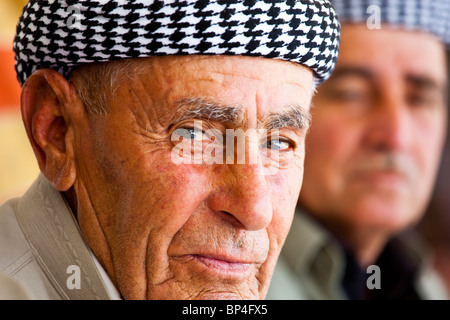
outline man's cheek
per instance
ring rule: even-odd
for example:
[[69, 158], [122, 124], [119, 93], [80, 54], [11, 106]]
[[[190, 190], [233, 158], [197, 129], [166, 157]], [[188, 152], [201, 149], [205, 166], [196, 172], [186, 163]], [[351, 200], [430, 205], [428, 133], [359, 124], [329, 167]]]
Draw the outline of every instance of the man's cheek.
[[271, 182], [272, 191], [271, 193], [274, 212], [272, 221], [268, 228], [268, 232], [271, 233], [271, 239], [277, 239], [277, 246], [280, 246], [284, 241], [288, 233], [291, 226], [302, 184], [303, 176], [303, 169], [298, 168], [297, 170], [292, 170], [288, 172], [284, 172], [276, 176], [272, 177]]
[[303, 168], [303, 163], [298, 166], [294, 166], [289, 169], [284, 170], [280, 170], [276, 175], [267, 176], [266, 178], [271, 189], [271, 194], [273, 206], [282, 207], [286, 210], [289, 210], [289, 208], [294, 208], [302, 185], [304, 169]]
[[274, 218], [268, 230], [269, 236], [271, 242], [270, 245], [270, 249], [269, 253], [278, 256], [279, 252], [280, 252], [283, 245], [287, 236], [291, 226], [293, 217], [293, 211], [292, 213], [285, 210], [284, 212], [278, 212], [274, 214]]
[[[177, 165], [172, 168], [165, 169], [168, 174], [158, 175], [157, 180], [150, 182], [147, 195], [144, 191], [143, 197], [147, 197], [147, 200], [142, 201], [149, 204], [145, 210], [148, 216], [148, 223], [153, 226], [152, 228], [159, 231], [164, 230], [164, 232], [169, 238], [177, 233], [202, 204], [207, 197], [208, 191], [206, 187], [208, 184], [204, 174], [197, 172], [200, 171], [192, 166]], [[164, 170], [163, 167], [157, 167], [158, 171]]]

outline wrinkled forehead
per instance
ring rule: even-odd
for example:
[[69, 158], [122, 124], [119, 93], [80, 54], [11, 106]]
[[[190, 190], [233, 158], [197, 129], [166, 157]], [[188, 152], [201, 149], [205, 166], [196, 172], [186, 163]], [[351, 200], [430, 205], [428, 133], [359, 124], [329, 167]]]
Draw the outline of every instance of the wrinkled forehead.
[[193, 77], [223, 83], [231, 82], [239, 78], [246, 82], [259, 81], [257, 82], [272, 83], [285, 82], [295, 84], [299, 84], [305, 81], [305, 77], [309, 76], [313, 78], [313, 72], [310, 68], [294, 63], [278, 59], [273, 59], [257, 57], [235, 56], [222, 56], [193, 55], [189, 56], [176, 56], [154, 57], [139, 59], [134, 59], [134, 63], [138, 65], [138, 69], [142, 69], [140, 76], [150, 76], [150, 78], [158, 80], [164, 77], [171, 80], [171, 84], [179, 83], [185, 85], [186, 78]]
[[139, 70], [137, 74], [133, 74], [124, 81], [116, 90], [115, 98], [116, 104], [124, 101], [135, 100], [144, 108], [154, 105], [155, 111], [161, 116], [166, 112], [166, 116], [181, 117], [183, 112], [189, 111], [191, 115], [200, 114], [211, 114], [215, 112], [226, 114], [230, 110], [234, 112], [238, 109], [236, 115], [243, 114], [250, 116], [262, 118], [274, 112], [284, 112], [290, 109], [295, 109], [302, 112], [307, 120], [314, 85], [313, 72], [308, 68], [286, 61], [255, 57], [231, 56], [173, 56], [169, 57], [153, 57], [134, 60], [133, 70]]
[[[312, 95], [313, 83], [313, 73], [311, 69], [294, 63], [281, 60], [256, 57], [234, 56], [172, 56], [170, 57], [157, 57], [145, 58], [136, 62], [141, 65], [143, 71], [136, 80], [158, 88], [158, 93], [162, 90], [167, 93], [166, 97], [177, 96], [175, 100], [179, 100], [178, 95], [183, 94], [190, 96], [198, 94], [207, 97], [219, 97], [235, 105], [242, 104], [243, 97], [253, 96], [249, 99], [264, 98], [269, 100], [267, 104], [271, 104], [269, 98], [289, 100], [289, 96], [283, 96], [278, 90], [289, 88], [295, 97], [297, 91], [306, 97]], [[259, 97], [253, 97], [258, 91]], [[155, 90], [149, 86], [147, 90]]]

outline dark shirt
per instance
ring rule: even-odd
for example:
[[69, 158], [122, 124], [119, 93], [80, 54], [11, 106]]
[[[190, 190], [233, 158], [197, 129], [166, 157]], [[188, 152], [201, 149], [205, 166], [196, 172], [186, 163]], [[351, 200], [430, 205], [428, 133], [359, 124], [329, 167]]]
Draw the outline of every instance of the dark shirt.
[[386, 246], [374, 265], [378, 266], [380, 271], [380, 288], [369, 289], [367, 285], [367, 280], [373, 273], [362, 269], [351, 252], [344, 248], [346, 255], [346, 266], [344, 275], [342, 285], [350, 300], [419, 300], [419, 296], [414, 287], [416, 275], [418, 271], [418, 264], [402, 250], [402, 246], [397, 239], [392, 239]]
[[[367, 285], [367, 280], [373, 274], [362, 269], [358, 263], [355, 256], [351, 251], [344, 241], [329, 231], [331, 236], [342, 248], [345, 254], [346, 266], [344, 272], [342, 283], [342, 287], [350, 300], [416, 300], [421, 299], [415, 288], [415, 284], [420, 265], [418, 261], [406, 251], [404, 246], [398, 239], [394, 238], [388, 242], [384, 249], [374, 264], [379, 267], [380, 273], [380, 288], [369, 289]], [[328, 230], [327, 226], [313, 216], [309, 216], [326, 230]], [[309, 212], [304, 207], [303, 212]]]

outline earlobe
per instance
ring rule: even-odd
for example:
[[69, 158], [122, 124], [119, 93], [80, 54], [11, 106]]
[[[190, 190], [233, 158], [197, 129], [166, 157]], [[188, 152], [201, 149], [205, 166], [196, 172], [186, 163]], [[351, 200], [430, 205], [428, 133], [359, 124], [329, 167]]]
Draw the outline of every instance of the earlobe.
[[57, 72], [49, 69], [43, 69], [34, 73], [23, 86], [21, 97], [21, 106], [22, 116], [26, 131], [39, 165], [40, 170], [53, 185], [60, 191], [66, 191], [73, 185], [76, 175], [76, 171], [73, 153], [74, 132], [71, 123], [71, 115], [67, 108], [76, 101], [76, 96], [75, 91], [68, 81]]

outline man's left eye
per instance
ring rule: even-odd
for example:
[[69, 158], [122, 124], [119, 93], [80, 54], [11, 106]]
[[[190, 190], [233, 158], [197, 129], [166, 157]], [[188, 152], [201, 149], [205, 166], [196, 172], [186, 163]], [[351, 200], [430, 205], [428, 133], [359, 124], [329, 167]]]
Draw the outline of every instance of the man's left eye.
[[289, 141], [278, 139], [270, 139], [265, 145], [265, 147], [276, 151], [284, 151], [293, 148], [293, 143]]

